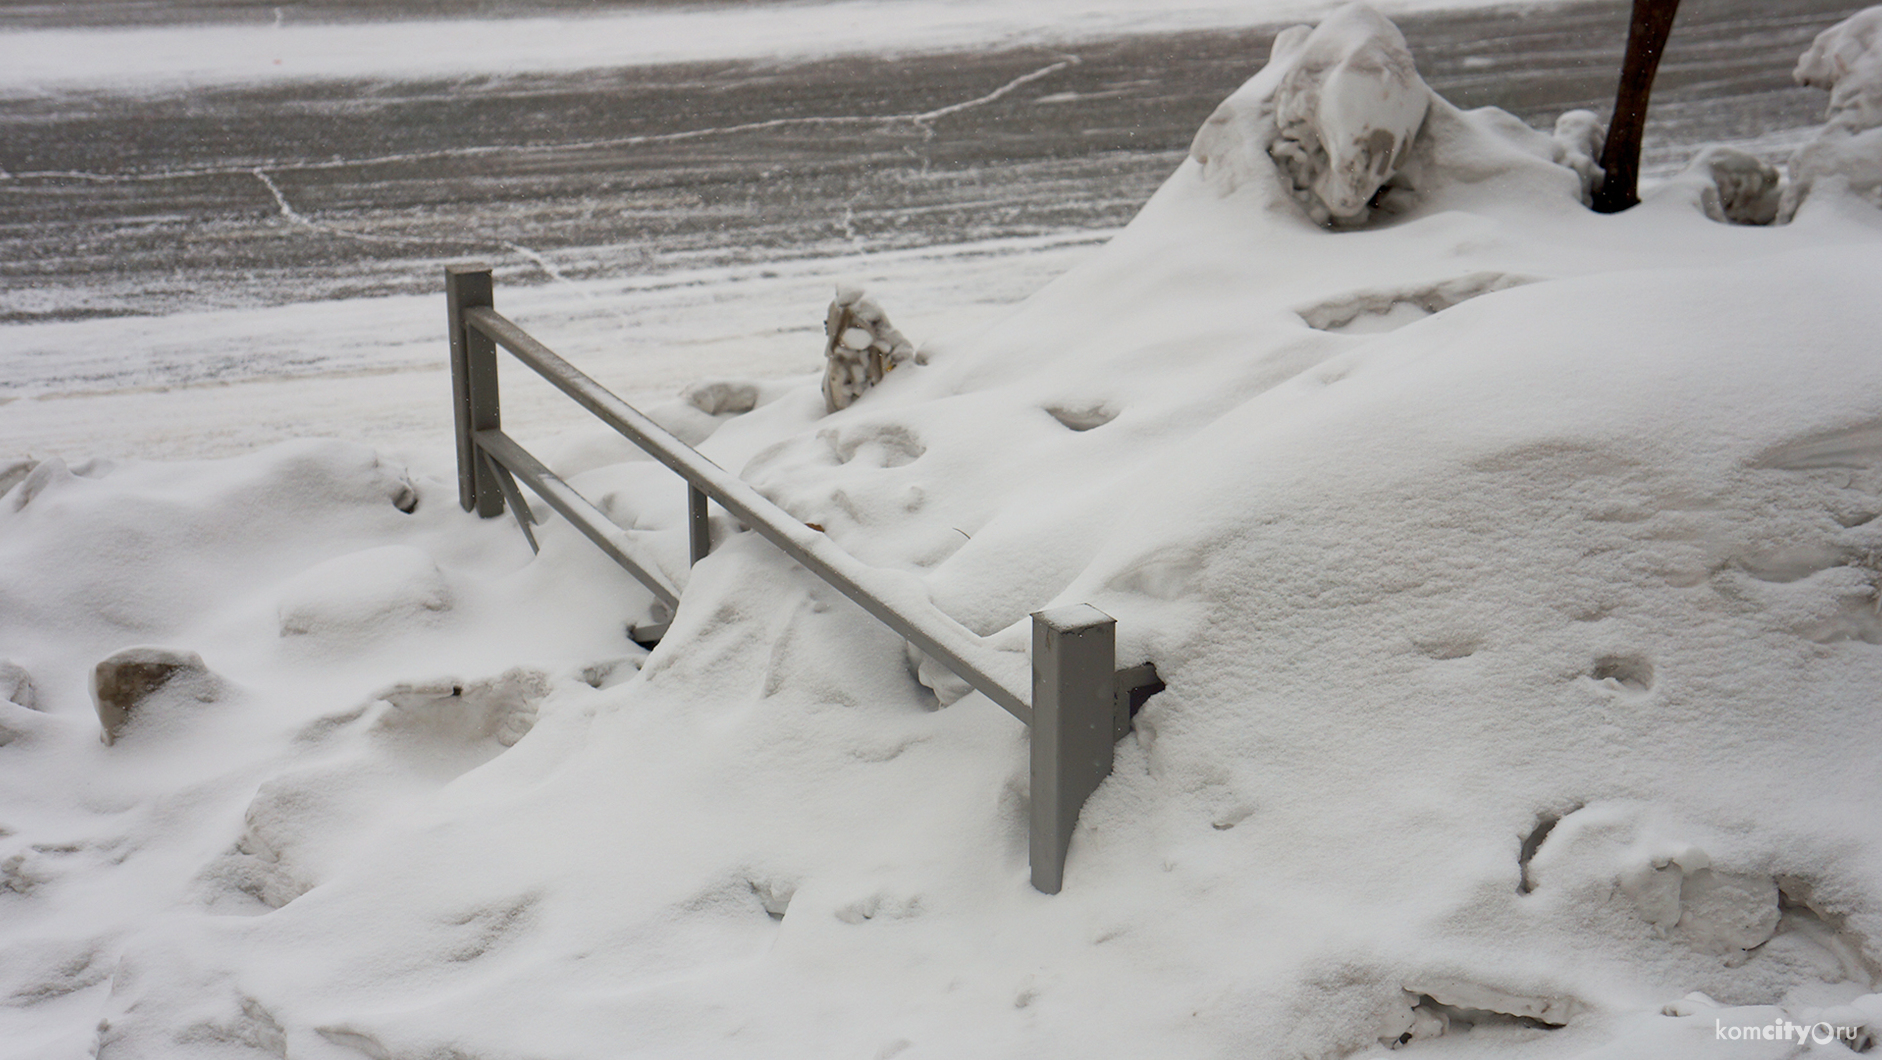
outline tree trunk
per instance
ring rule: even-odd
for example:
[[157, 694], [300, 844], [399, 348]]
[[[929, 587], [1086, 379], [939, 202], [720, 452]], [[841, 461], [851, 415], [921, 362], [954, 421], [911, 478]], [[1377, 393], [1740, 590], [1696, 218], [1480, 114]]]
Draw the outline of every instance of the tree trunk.
[[1592, 208], [1603, 213], [1617, 213], [1639, 203], [1637, 192], [1641, 144], [1650, 92], [1680, 0], [1634, 0], [1628, 41], [1619, 83], [1615, 108], [1600, 162], [1605, 178], [1593, 194]]

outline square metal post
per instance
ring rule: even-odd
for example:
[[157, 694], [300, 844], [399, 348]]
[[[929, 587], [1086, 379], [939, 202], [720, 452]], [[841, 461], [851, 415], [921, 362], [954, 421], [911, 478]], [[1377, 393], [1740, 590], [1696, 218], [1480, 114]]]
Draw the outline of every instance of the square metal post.
[[480, 460], [473, 432], [501, 427], [495, 341], [466, 323], [465, 310], [493, 307], [493, 285], [490, 267], [479, 262], [446, 266], [447, 302], [461, 507], [487, 518], [501, 514], [505, 507], [501, 486], [485, 460]]
[[1054, 895], [1061, 890], [1070, 839], [1085, 800], [1112, 771], [1114, 748], [1115, 672], [1115, 620], [1087, 604], [1033, 613], [1033, 685], [1031, 743], [1030, 854], [1032, 884], [1041, 892]]
[[707, 556], [710, 550], [710, 529], [707, 506], [709, 497], [695, 485], [688, 484], [688, 512], [690, 563], [695, 564]]

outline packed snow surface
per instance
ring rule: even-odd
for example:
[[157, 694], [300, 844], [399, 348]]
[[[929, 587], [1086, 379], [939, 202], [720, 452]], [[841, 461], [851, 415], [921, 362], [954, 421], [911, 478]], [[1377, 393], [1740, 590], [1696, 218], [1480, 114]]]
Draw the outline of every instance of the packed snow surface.
[[[685, 587], [670, 633], [649, 655], [624, 636], [651, 600], [568, 525], [545, 513], [535, 556], [512, 524], [460, 512], [447, 452], [377, 452], [364, 440], [299, 440], [228, 460], [0, 466], [0, 1040], [8, 1057], [1153, 1057], [1413, 1055], [1528, 1057], [1840, 1056], [1882, 1018], [1882, 613], [1882, 211], [1836, 182], [1820, 183], [1781, 227], [1715, 222], [1696, 182], [1674, 180], [1623, 215], [1593, 215], [1553, 139], [1494, 111], [1463, 112], [1434, 97], [1384, 206], [1356, 229], [1315, 225], [1272, 160], [1272, 83], [1256, 78], [1131, 225], [1094, 256], [1001, 318], [941, 337], [834, 415], [817, 382], [709, 381], [651, 413], [862, 560], [918, 579], [939, 607], [1000, 646], [1023, 652], [1030, 611], [1088, 602], [1117, 618], [1121, 665], [1153, 660], [1162, 679], [1079, 821], [1062, 894], [1044, 897], [1026, 882], [1027, 732], [978, 693], [941, 707], [894, 636], [768, 545], [722, 520], [714, 554], [688, 571], [681, 486], [600, 428], [574, 427], [537, 448]], [[106, 746], [89, 689], [97, 664], [131, 648], [201, 659], [189, 682], [150, 694]]]
[[[1106, 36], [1258, 26], [1328, 11], [1334, 0], [1027, 0], [842, 0], [652, 6], [588, 16], [491, 18], [346, 24], [302, 23], [291, 6], [274, 9], [277, 20], [244, 25], [0, 32], [0, 95], [104, 84], [184, 86], [323, 78], [415, 78], [597, 69], [673, 62], [945, 51], [997, 44], [1051, 45]], [[1506, 0], [1397, 0], [1380, 6], [1394, 12], [1496, 5]]]

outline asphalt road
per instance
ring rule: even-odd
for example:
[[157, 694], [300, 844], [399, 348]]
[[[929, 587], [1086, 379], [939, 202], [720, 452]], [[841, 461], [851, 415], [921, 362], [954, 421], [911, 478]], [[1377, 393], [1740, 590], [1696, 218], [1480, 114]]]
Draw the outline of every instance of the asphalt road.
[[[860, 56], [797, 64], [735, 62], [430, 82], [311, 83], [140, 95], [76, 92], [0, 102], [0, 323], [146, 314], [436, 289], [439, 262], [477, 256], [511, 267], [516, 282], [588, 277], [1114, 227], [1126, 221], [1182, 156], [1194, 131], [1218, 102], [1264, 63], [1274, 29], [1090, 40], [1064, 51], [1029, 48], [887, 60]], [[1700, 143], [1736, 140], [1778, 161], [1822, 115], [1824, 94], [1792, 85], [1788, 72], [1813, 35], [1861, 5], [1818, 1], [1687, 0], [1661, 71], [1648, 133], [1647, 171], [1675, 168]], [[1400, 21], [1427, 81], [1458, 106], [1498, 105], [1543, 128], [1566, 108], [1607, 109], [1625, 37], [1628, 4], [1613, 1], [1406, 17]], [[71, 23], [255, 18], [268, 6], [239, 2], [39, 4], [0, 0], [0, 28]], [[381, 16], [474, 16], [490, 4], [439, 0], [370, 7]], [[342, 16], [365, 9], [339, 1], [291, 6], [299, 14]], [[537, 0], [543, 10], [592, 10], [586, 0]]]

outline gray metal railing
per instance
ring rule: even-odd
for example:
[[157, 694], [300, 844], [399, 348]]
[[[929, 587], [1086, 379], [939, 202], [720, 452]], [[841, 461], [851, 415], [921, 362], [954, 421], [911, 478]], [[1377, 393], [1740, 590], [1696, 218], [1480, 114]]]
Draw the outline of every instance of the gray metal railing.
[[511, 508], [533, 549], [535, 519], [514, 481], [519, 479], [647, 588], [671, 612], [680, 603], [680, 589], [665, 582], [628, 534], [501, 430], [496, 348], [503, 348], [688, 483], [689, 543], [692, 563], [704, 558], [710, 547], [707, 501], [718, 505], [1031, 728], [1030, 862], [1033, 886], [1046, 894], [1060, 891], [1070, 837], [1083, 803], [1112, 769], [1114, 741], [1127, 733], [1134, 708], [1161, 686], [1148, 664], [1121, 671], [1115, 668], [1115, 622], [1087, 604], [1034, 613], [1030, 683], [1025, 658], [997, 649], [933, 605], [918, 577], [866, 565], [653, 422], [494, 310], [491, 269], [478, 264], [447, 266], [446, 279], [461, 505], [487, 518]]

